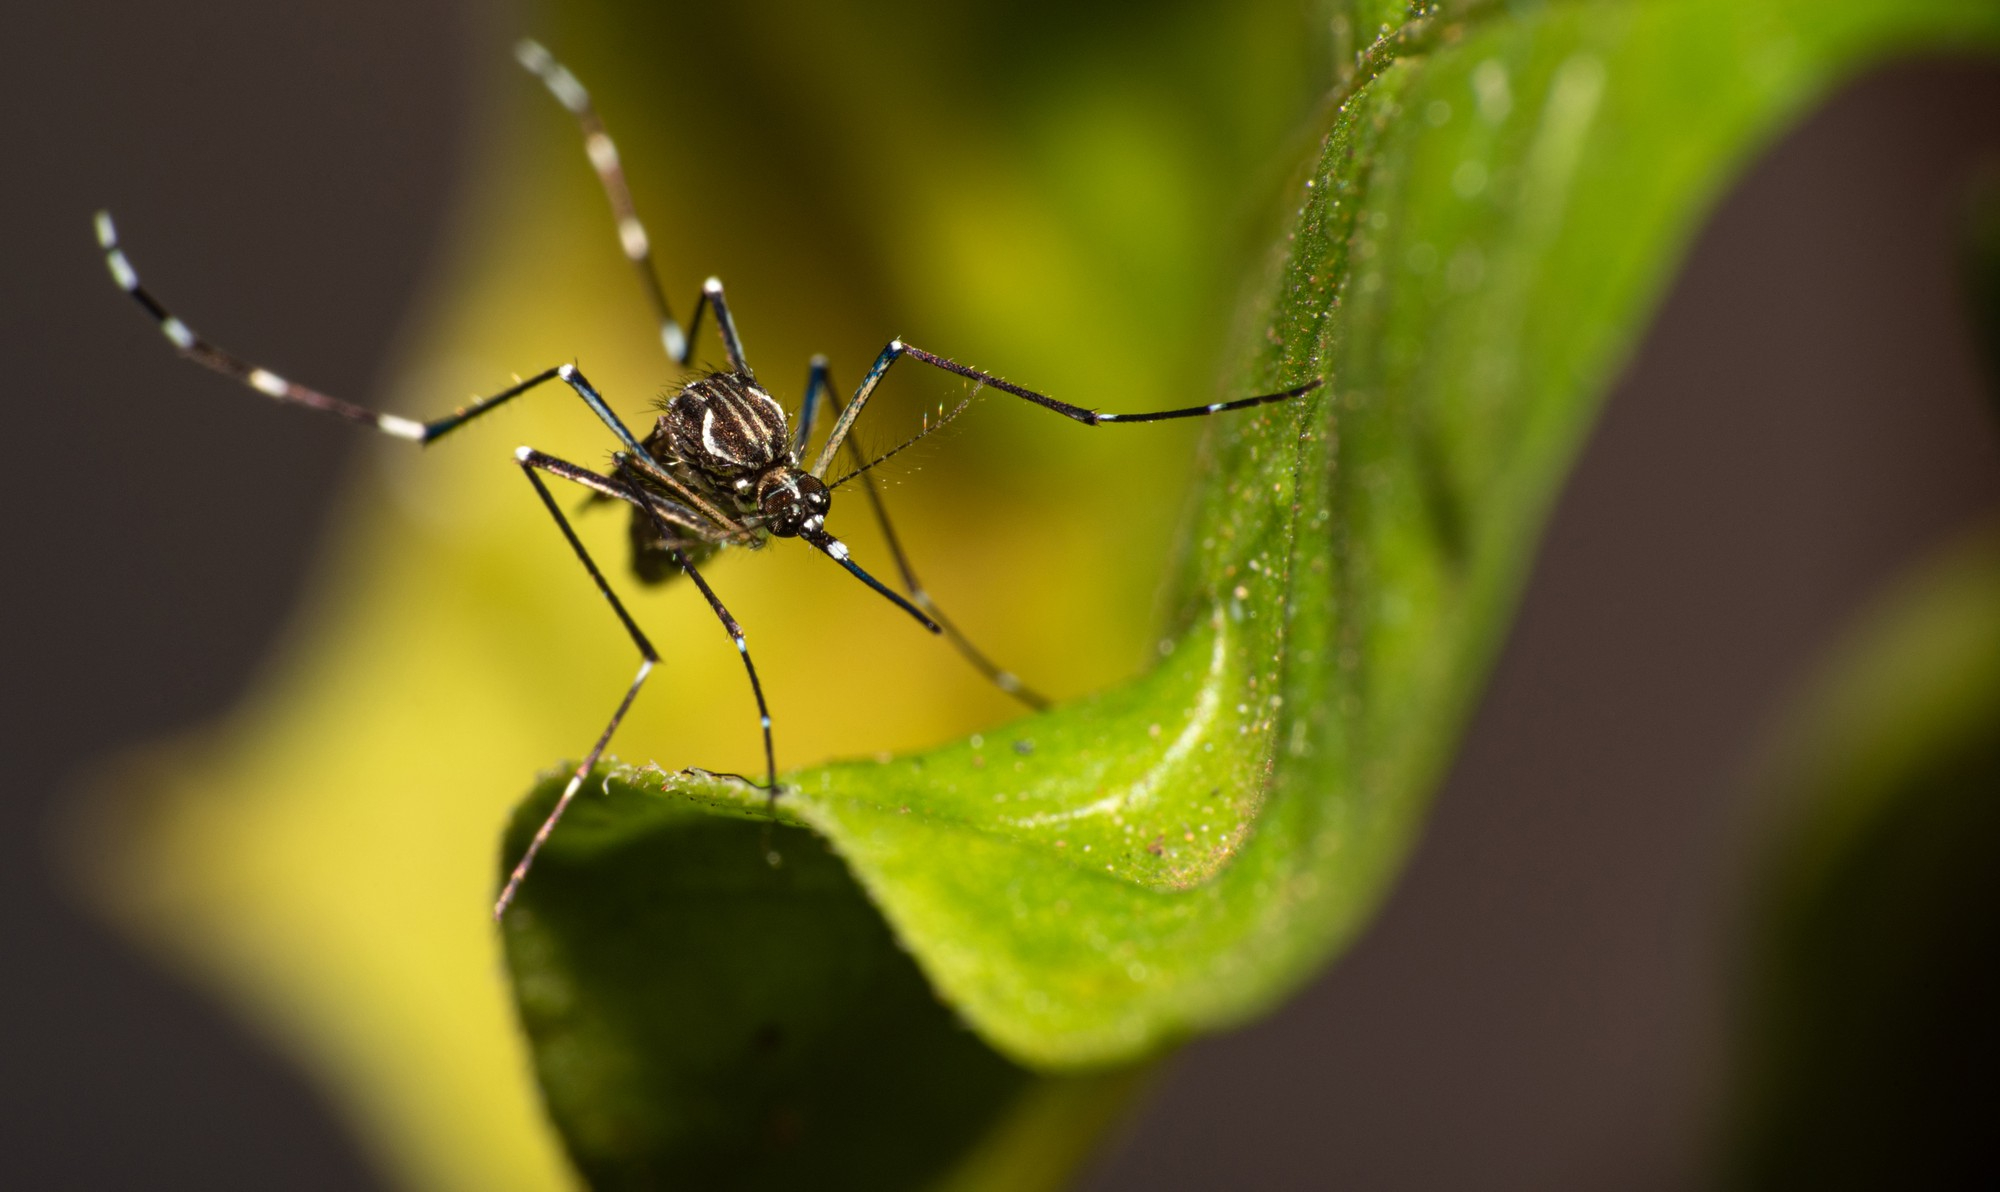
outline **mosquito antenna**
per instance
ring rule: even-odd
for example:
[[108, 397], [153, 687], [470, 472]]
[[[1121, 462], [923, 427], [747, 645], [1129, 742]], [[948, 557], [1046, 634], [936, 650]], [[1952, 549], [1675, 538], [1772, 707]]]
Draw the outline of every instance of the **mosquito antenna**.
[[849, 550], [844, 543], [822, 531], [816, 534], [801, 533], [800, 537], [827, 555], [864, 583], [907, 613], [933, 634], [942, 634], [942, 627], [923, 611], [872, 576], [851, 559]]
[[920, 441], [933, 432], [941, 429], [961, 415], [984, 387], [983, 382], [975, 385], [972, 391], [954, 408], [934, 423], [927, 423], [918, 433], [889, 451], [865, 463], [828, 484], [829, 489], [836, 488], [884, 462]]

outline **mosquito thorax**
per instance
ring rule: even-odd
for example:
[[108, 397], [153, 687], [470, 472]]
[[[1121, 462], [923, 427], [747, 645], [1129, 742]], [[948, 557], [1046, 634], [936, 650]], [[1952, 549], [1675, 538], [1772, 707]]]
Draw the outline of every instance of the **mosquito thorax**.
[[809, 535], [821, 532], [830, 503], [830, 493], [824, 482], [805, 471], [788, 463], [770, 469], [756, 479], [755, 498], [766, 529], [776, 537], [794, 537], [804, 533]]
[[786, 415], [779, 403], [746, 372], [722, 372], [696, 377], [666, 402], [659, 422], [677, 459], [719, 480], [734, 481], [738, 491], [747, 486], [740, 482], [790, 462]]

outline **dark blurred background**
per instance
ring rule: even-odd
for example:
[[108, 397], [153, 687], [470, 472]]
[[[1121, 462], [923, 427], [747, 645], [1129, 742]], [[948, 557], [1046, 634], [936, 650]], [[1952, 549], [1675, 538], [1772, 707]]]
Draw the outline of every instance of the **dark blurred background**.
[[337, 6], [225, 3], [9, 5], [6, 27], [16, 65], [0, 82], [5, 183], [0, 300], [16, 465], [6, 469], [6, 592], [5, 834], [0, 836], [0, 1186], [11, 1188], [363, 1188], [381, 1184], [306, 1082], [212, 1001], [166, 978], [81, 909], [55, 859], [58, 816], [85, 769], [120, 749], [211, 718], [237, 699], [296, 602], [356, 438], [301, 419], [262, 425], [229, 416], [197, 370], [174, 366], [150, 338], [103, 333], [138, 316], [107, 283], [88, 222], [97, 207], [153, 213], [177, 235], [152, 238], [139, 261], [177, 278], [175, 302], [229, 328], [242, 345], [345, 393], [371, 392], [428, 263], [465, 156], [472, 55], [505, 53], [455, 1], [362, 0]]
[[[1826, 646], [1880, 587], [1930, 548], [2000, 509], [2000, 449], [1992, 382], [1973, 346], [1954, 256], [1969, 176], [2000, 161], [2000, 68], [1933, 62], [1896, 68], [1855, 85], [1771, 150], [1715, 212], [1632, 363], [1552, 523], [1531, 591], [1422, 847], [1375, 928], [1333, 972], [1263, 1025], [1191, 1046], [1093, 1174], [1091, 1188], [1672, 1188], [1698, 1183], [1723, 1074], [1733, 938], [1759, 813], [1750, 783], [1767, 734]], [[288, 621], [355, 440], [307, 419], [237, 419], [196, 369], [164, 367], [159, 344], [122, 333], [135, 316], [107, 282], [87, 229], [92, 209], [140, 203], [175, 237], [149, 239], [140, 266], [175, 279], [175, 299], [237, 343], [341, 394], [370, 393], [423, 279], [469, 149], [477, 89], [515, 31], [503, 15], [436, 0], [317, 9], [222, 1], [186, 10], [149, 5], [17, 6], [8, 16], [17, 59], [5, 78], [4, 348], [13, 399], [8, 497], [6, 832], [0, 839], [0, 1187], [364, 1188], [382, 1184], [309, 1086], [216, 1005], [158, 973], [75, 905], [53, 860], [52, 826], [80, 770], [120, 748], [198, 723], [228, 708]]]

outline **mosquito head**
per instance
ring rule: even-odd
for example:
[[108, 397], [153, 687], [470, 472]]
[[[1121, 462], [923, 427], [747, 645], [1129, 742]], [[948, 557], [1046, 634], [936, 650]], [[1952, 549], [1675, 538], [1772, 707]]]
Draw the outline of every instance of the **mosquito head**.
[[797, 467], [782, 465], [767, 470], [757, 480], [755, 497], [766, 529], [775, 536], [786, 537], [817, 533], [822, 528], [830, 503], [830, 494], [826, 484]]

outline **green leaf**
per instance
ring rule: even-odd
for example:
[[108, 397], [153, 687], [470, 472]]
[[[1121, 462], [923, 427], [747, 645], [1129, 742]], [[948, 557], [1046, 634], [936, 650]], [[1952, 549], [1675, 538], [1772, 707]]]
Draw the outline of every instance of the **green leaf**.
[[[780, 803], [773, 842], [783, 864], [766, 872], [756, 830], [728, 817], [762, 814], [764, 797], [733, 780], [647, 770], [603, 774], [608, 797], [558, 831], [507, 929], [510, 961], [549, 1103], [582, 1167], [625, 1177], [673, 1155], [744, 1155], [795, 1111], [830, 1163], [854, 1160], [848, 1097], [882, 1097], [882, 1120], [926, 1108], [942, 1119], [878, 1186], [942, 1169], [986, 1115], [1036, 1087], [1025, 1074], [1124, 1065], [1265, 1011], [1355, 937], [1398, 869], [1504, 632], [1548, 510], [1616, 372], [1704, 212], [1745, 159], [1840, 79], [1893, 51], [2000, 43], [2000, 7], [1947, 0], [1688, 2], [1473, 5], [1409, 19], [1368, 48], [1324, 114], [1323, 136], [1291, 192], [1293, 213], [1267, 276], [1246, 307], [1230, 396], [1326, 379], [1309, 398], [1217, 420], [1208, 443], [1158, 667], [1134, 683], [926, 754], [794, 772]], [[511, 860], [550, 803], [555, 777], [522, 805], [504, 853]], [[771, 1030], [811, 1044], [778, 1062], [756, 1052]], [[864, 1093], [844, 1075], [879, 1063], [885, 1081]], [[950, 1012], [917, 996], [917, 969]], [[958, 1014], [993, 1052], [949, 1029]], [[1356, 29], [1378, 5], [1342, 7]]]
[[[591, 801], [579, 807], [537, 874], [535, 896], [508, 919], [509, 957], [523, 1014], [552, 1094], [549, 1105], [584, 1176], [596, 1187], [833, 1187], [867, 1189], [931, 1186], [980, 1140], [994, 1118], [1008, 1112], [1035, 1125], [1036, 1147], [1025, 1163], [1013, 1160], [1004, 1136], [977, 1156], [983, 1168], [1013, 1171], [1004, 1187], [1033, 1188], [1065, 1175], [1130, 1088], [1130, 1073], [1043, 1080], [992, 1052], [941, 1004], [839, 860], [807, 832], [699, 810], [683, 801]], [[779, 867], [764, 861], [769, 848], [784, 855]]]

